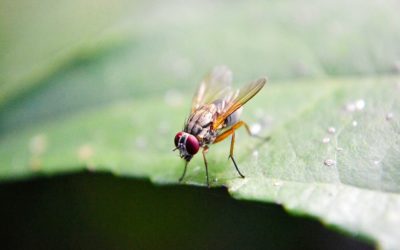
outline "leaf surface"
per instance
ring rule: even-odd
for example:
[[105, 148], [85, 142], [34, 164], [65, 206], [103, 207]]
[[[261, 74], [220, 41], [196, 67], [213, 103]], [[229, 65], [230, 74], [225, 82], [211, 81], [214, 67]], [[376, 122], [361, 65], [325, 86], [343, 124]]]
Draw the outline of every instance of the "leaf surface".
[[[311, 3], [274, 2], [267, 5], [261, 1], [251, 6], [232, 2], [213, 3], [158, 3], [151, 6], [143, 3], [128, 4], [121, 1], [112, 8], [113, 16], [100, 20], [93, 16], [82, 26], [71, 23], [64, 35], [42, 40], [45, 32], [60, 32], [56, 26], [42, 26], [43, 20], [25, 18], [16, 23], [13, 14], [2, 15], [6, 40], [0, 48], [7, 55], [1, 58], [0, 113], [0, 177], [4, 181], [43, 175], [50, 175], [83, 170], [111, 172], [116, 175], [150, 179], [157, 184], [176, 184], [184, 164], [172, 150], [174, 134], [182, 129], [196, 85], [212, 66], [226, 62], [235, 72], [234, 83], [237, 87], [266, 74], [269, 78], [268, 85], [245, 106], [243, 117], [260, 135], [272, 137], [268, 142], [248, 137], [244, 131], [238, 131], [235, 148], [235, 157], [246, 179], [239, 178], [227, 156], [229, 151], [229, 140], [212, 146], [208, 155], [212, 186], [225, 185], [234, 197], [282, 204], [290, 212], [316, 217], [324, 223], [338, 227], [349, 233], [368, 237], [385, 249], [399, 249], [400, 205], [400, 78], [390, 73], [396, 72], [400, 38], [399, 17], [396, 11], [397, 1], [384, 4], [340, 1], [334, 5], [324, 2]], [[185, 184], [205, 185], [205, 174], [201, 157], [197, 155], [190, 164]], [[22, 27], [44, 27], [36, 33], [13, 34]], [[64, 20], [83, 20], [79, 13], [75, 14]], [[93, 23], [103, 28], [101, 32], [91, 29]], [[358, 5], [362, 5], [363, 11], [353, 12]], [[79, 4], [72, 2], [69, 8], [76, 9]], [[98, 8], [109, 9], [106, 2]], [[40, 7], [31, 13], [42, 13]]]

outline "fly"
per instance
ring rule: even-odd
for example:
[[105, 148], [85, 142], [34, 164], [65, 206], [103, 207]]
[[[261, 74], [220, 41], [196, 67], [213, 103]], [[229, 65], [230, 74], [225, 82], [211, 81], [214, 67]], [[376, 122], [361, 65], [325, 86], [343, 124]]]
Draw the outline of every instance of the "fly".
[[235, 139], [235, 130], [244, 126], [249, 134], [252, 135], [249, 126], [243, 121], [239, 119], [244, 105], [262, 89], [266, 83], [266, 78], [261, 78], [252, 82], [238, 90], [231, 90], [232, 72], [225, 66], [218, 66], [202, 81], [193, 97], [191, 111], [189, 117], [185, 123], [183, 131], [177, 133], [174, 139], [175, 146], [179, 151], [180, 157], [185, 160], [185, 165], [183, 173], [179, 180], [181, 182], [185, 176], [188, 164], [194, 155], [202, 148], [202, 154], [205, 166], [207, 182], [209, 188], [209, 181], [208, 166], [206, 156], [210, 145], [217, 143], [231, 136], [231, 141], [229, 158], [233, 161], [234, 166], [240, 177], [245, 178], [239, 169], [233, 155]]

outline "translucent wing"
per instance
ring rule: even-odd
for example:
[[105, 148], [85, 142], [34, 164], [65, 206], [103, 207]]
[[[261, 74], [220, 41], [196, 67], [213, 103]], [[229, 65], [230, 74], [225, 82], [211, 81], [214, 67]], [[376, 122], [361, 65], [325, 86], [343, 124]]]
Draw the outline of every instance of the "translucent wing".
[[195, 111], [196, 109], [205, 104], [211, 103], [218, 99], [222, 99], [225, 96], [231, 91], [232, 73], [228, 67], [224, 66], [216, 66], [209, 75], [205, 77], [203, 81], [200, 84], [193, 98], [191, 112]]
[[229, 116], [241, 107], [248, 101], [258, 93], [264, 86], [266, 82], [266, 78], [262, 78], [250, 83], [242, 88], [237, 92], [233, 95], [230, 95], [230, 99], [226, 99], [226, 104], [223, 111], [220, 114], [215, 120], [213, 123], [212, 127], [215, 129], [219, 128], [224, 122], [228, 116]]

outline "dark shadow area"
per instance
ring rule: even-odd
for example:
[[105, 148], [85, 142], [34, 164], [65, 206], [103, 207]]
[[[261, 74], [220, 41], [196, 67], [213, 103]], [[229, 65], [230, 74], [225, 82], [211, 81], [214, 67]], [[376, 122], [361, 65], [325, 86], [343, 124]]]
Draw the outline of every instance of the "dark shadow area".
[[155, 186], [144, 180], [118, 178], [104, 174], [91, 174], [85, 173], [61, 177], [43, 178], [22, 182], [0, 184], [0, 195], [2, 202], [0, 208], [2, 249], [372, 249], [372, 247], [359, 240], [350, 238], [325, 228], [317, 221], [288, 215], [281, 207], [276, 205], [233, 200], [224, 188], [210, 189], [187, 186]]

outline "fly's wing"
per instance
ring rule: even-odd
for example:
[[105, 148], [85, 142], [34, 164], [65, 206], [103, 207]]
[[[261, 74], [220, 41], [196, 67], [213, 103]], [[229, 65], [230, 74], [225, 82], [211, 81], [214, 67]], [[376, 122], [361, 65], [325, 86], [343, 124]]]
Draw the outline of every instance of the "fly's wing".
[[192, 103], [191, 111], [192, 113], [202, 105], [214, 102], [216, 100], [221, 99], [225, 96], [231, 91], [232, 73], [228, 67], [224, 66], [218, 66], [213, 69], [211, 73], [205, 77], [203, 81], [200, 84], [193, 98]]
[[215, 129], [219, 128], [224, 122], [228, 116], [235, 112], [237, 110], [253, 97], [263, 88], [266, 83], [266, 78], [261, 78], [256, 81], [250, 83], [242, 88], [233, 95], [230, 95], [226, 101], [226, 104], [223, 111], [220, 114], [215, 120], [213, 123], [212, 127]]

